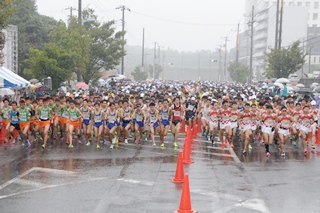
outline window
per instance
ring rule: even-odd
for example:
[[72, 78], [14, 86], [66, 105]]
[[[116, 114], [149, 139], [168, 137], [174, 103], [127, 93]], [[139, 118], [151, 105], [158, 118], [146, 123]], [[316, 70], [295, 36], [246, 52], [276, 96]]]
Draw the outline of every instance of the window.
[[314, 63], [316, 63], [316, 57], [314, 57]]
[[318, 20], [318, 13], [314, 13], [313, 16], [313, 20]]
[[297, 6], [302, 6], [302, 2], [297, 2]]
[[306, 2], [306, 6], [310, 8], [310, 2]]
[[314, 9], [318, 9], [319, 7], [319, 2], [314, 2]]

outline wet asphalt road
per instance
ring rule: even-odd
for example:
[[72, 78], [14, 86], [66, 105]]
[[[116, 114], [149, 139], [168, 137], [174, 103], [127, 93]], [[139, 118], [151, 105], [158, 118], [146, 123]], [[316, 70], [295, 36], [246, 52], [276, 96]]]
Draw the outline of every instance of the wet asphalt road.
[[[169, 180], [174, 177], [178, 152], [182, 149], [173, 149], [169, 143], [172, 137], [168, 135], [166, 149], [153, 148], [150, 142], [139, 145], [132, 144], [126, 145], [119, 143], [114, 150], [110, 150], [108, 145], [103, 145], [101, 150], [95, 150], [93, 146], [87, 147], [83, 144], [76, 144], [72, 151], [58, 141], [43, 151], [39, 148], [41, 144], [34, 144], [27, 150], [19, 145], [0, 146], [0, 211], [6, 213], [38, 213], [82, 212], [139, 213], [171, 213], [179, 207], [182, 184], [174, 184]], [[233, 152], [227, 147], [221, 149], [221, 143], [217, 143], [215, 147], [211, 147], [211, 143], [199, 137], [192, 144], [194, 152], [191, 157], [195, 163], [184, 167], [189, 176], [191, 194], [192, 208], [201, 212], [315, 212], [319, 212], [320, 202], [319, 198], [320, 152], [313, 152], [309, 151], [307, 157], [303, 154], [301, 146], [293, 147], [289, 141], [286, 146], [287, 152], [286, 158], [281, 158], [276, 145], [271, 148], [271, 157], [267, 160], [264, 154], [264, 148], [259, 142], [255, 142], [253, 149], [246, 157], [242, 155], [242, 143], [238, 142]], [[183, 135], [178, 143], [182, 148], [183, 140]]]

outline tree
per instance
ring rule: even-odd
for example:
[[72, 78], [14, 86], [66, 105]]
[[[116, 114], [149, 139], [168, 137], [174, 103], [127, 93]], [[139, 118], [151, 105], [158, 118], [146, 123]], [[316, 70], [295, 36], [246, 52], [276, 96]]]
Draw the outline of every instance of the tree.
[[61, 48], [65, 49], [71, 56], [73, 63], [74, 67], [73, 67], [72, 71], [76, 73], [77, 77], [77, 81], [82, 81], [82, 76], [86, 69], [86, 66], [89, 62], [89, 57], [90, 51], [89, 47], [91, 39], [90, 33], [86, 31], [84, 27], [79, 25], [76, 18], [70, 18], [68, 26], [64, 22], [60, 21], [51, 32], [49, 36], [51, 42], [56, 44]]
[[70, 71], [73, 66], [73, 62], [70, 54], [64, 49], [53, 43], [50, 43], [45, 45], [45, 46], [42, 50], [31, 48], [30, 51], [30, 57], [24, 61], [28, 67], [24, 69], [24, 74], [30, 78], [42, 79], [49, 76], [52, 78], [52, 85], [53, 89], [59, 88], [61, 82], [66, 81], [71, 75], [71, 71]]
[[[158, 64], [156, 64], [155, 67], [155, 75], [154, 79], [159, 79], [160, 74], [162, 71], [162, 66]], [[149, 73], [149, 74], [153, 79], [153, 65], [149, 65], [148, 69]]]
[[229, 64], [228, 70], [230, 74], [230, 78], [231, 76], [232, 80], [237, 82], [244, 83], [247, 81], [247, 77], [250, 75], [250, 71], [248, 66], [244, 64], [233, 62]]
[[264, 73], [265, 76], [271, 78], [282, 78], [282, 77], [286, 78], [290, 75], [288, 74], [294, 73], [303, 67], [303, 66], [305, 62], [305, 58], [306, 54], [304, 54], [303, 50], [300, 46], [300, 41], [297, 41], [293, 43], [293, 44], [286, 48], [276, 49], [270, 48], [270, 52], [265, 54], [267, 58], [266, 57], [267, 68], [265, 72]]
[[136, 66], [133, 72], [131, 72], [131, 74], [137, 82], [138, 81], [143, 81], [147, 79], [148, 77], [148, 73], [146, 71], [142, 71], [140, 67], [141, 66]]
[[19, 60], [18, 65], [18, 71], [20, 75], [23, 74], [24, 67], [26, 69], [25, 59], [27, 59], [29, 54], [29, 49], [32, 48], [42, 49], [46, 43], [49, 43], [49, 34], [57, 22], [53, 18], [38, 14], [35, 0], [14, 0], [13, 6], [15, 10], [13, 15], [8, 19], [8, 24], [16, 25], [18, 28], [18, 56]]
[[102, 70], [113, 70], [116, 66], [120, 64], [121, 57], [125, 55], [125, 51], [122, 51], [122, 44], [126, 44], [122, 39], [123, 32], [116, 32], [114, 26], [114, 21], [111, 21], [100, 25], [100, 23], [96, 24], [95, 26], [90, 29], [91, 36], [91, 40], [89, 48], [89, 60], [86, 64], [85, 72], [82, 75], [84, 81], [89, 82], [90, 80], [94, 80], [100, 77], [99, 72]]

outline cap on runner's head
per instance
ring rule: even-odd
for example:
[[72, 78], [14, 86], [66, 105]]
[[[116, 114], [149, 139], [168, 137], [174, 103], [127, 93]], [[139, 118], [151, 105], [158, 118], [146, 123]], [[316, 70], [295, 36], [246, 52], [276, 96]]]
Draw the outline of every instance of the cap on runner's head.
[[191, 100], [195, 101], [197, 99], [194, 97], [192, 97]]
[[315, 106], [316, 105], [316, 101], [312, 100], [314, 101], [311, 101], [311, 105]]

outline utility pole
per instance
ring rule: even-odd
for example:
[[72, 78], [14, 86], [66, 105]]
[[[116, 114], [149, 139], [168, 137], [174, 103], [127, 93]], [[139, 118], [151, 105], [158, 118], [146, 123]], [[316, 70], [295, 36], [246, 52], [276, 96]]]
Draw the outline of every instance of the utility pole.
[[237, 65], [239, 61], [239, 46], [240, 38], [239, 29], [240, 23], [238, 23], [237, 33], [236, 44], [236, 61]]
[[282, 37], [282, 33], [283, 17], [283, 10], [284, 0], [281, 0], [281, 4], [280, 15], [280, 19], [279, 34], [279, 39], [278, 43], [279, 47], [277, 48], [281, 49]]
[[145, 37], [144, 38], [145, 32], [144, 27], [143, 29], [142, 44], [142, 62], [141, 67], [144, 67], [144, 45], [145, 41], [144, 43]]
[[221, 61], [222, 57], [221, 50], [222, 46], [220, 44], [219, 51], [219, 74], [218, 81], [221, 81], [221, 72], [222, 74], [221, 67]]
[[153, 78], [155, 81], [155, 70], [157, 57], [156, 50], [157, 41], [156, 43], [155, 41], [154, 46], [154, 58], [153, 73]]
[[278, 39], [279, 31], [278, 33], [279, 25], [279, 8], [280, 0], [277, 0], [277, 4], [276, 15], [276, 22], [275, 37], [275, 49], [279, 48], [278, 47]]
[[[123, 40], [122, 48], [122, 52], [124, 52], [124, 36], [125, 20], [125, 10], [130, 11], [131, 11], [130, 9], [123, 5], [118, 6], [116, 9], [118, 9], [122, 10], [122, 34], [123, 32], [122, 37], [122, 42]], [[121, 61], [121, 74], [124, 75], [124, 56], [122, 56]]]
[[225, 59], [224, 64], [224, 79], [226, 82], [227, 78], [227, 47], [228, 37], [223, 37], [225, 39], [225, 43], [224, 46], [225, 48], [225, 52], [224, 61]]
[[82, 0], [78, 0], [78, 23], [81, 27], [82, 23]]
[[69, 10], [70, 12], [70, 18], [74, 17], [73, 16], [73, 11], [77, 10], [75, 9], [77, 8], [69, 7], [64, 10]]
[[162, 71], [162, 80], [164, 80], [164, 73], [165, 59], [165, 53], [163, 50], [162, 63], [163, 64]]
[[253, 41], [254, 27], [253, 29], [254, 21], [254, 6], [252, 6], [252, 18], [250, 23], [251, 29], [251, 41], [250, 56], [250, 81], [248, 82], [252, 83], [253, 73]]

